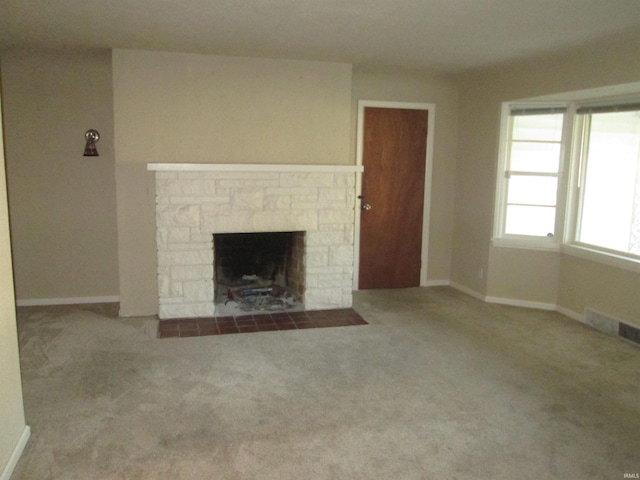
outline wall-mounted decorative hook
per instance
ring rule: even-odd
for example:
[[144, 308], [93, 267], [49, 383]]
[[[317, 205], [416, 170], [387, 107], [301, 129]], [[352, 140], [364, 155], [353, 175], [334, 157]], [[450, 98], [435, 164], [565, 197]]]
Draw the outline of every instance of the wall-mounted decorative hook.
[[86, 143], [83, 156], [99, 156], [96, 146], [96, 142], [98, 142], [100, 138], [100, 135], [98, 131], [94, 129], [90, 129], [85, 132], [85, 137]]

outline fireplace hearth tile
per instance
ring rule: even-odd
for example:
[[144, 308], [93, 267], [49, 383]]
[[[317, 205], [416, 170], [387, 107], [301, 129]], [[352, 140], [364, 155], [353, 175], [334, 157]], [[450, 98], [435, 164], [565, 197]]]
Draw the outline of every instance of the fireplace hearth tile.
[[288, 323], [290, 324], [280, 324], [276, 326], [278, 326], [278, 330], [293, 330], [297, 329], [296, 325], [292, 323]]
[[159, 320], [158, 338], [175, 338], [218, 335], [286, 330], [322, 328], [352, 326], [369, 324], [356, 312], [350, 308], [344, 309], [315, 311], [281, 312], [269, 314], [242, 315], [237, 317], [229, 316]]

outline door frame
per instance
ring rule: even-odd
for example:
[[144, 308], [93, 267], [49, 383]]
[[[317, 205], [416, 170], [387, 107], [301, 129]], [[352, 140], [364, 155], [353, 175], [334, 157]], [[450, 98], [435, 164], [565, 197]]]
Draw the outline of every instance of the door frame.
[[[358, 100], [357, 122], [356, 165], [363, 166], [364, 112], [366, 107], [395, 109], [428, 110], [427, 137], [425, 163], [425, 177], [423, 207], [422, 247], [420, 273], [420, 286], [427, 286], [427, 273], [430, 221], [431, 192], [432, 188], [433, 153], [435, 117], [435, 104], [429, 103], [397, 102], [391, 101]], [[354, 263], [353, 290], [359, 290], [360, 242], [361, 212], [361, 200], [357, 198], [356, 203], [354, 240]], [[362, 171], [356, 174], [356, 195], [360, 196], [362, 192]]]

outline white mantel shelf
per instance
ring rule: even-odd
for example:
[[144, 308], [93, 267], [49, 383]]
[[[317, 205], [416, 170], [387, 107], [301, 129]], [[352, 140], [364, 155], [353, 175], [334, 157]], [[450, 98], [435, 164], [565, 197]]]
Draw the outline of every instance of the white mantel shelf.
[[147, 163], [147, 170], [152, 171], [171, 171], [175, 172], [200, 171], [244, 172], [306, 172], [311, 173], [315, 172], [320, 173], [354, 173], [363, 172], [364, 168], [362, 165], [309, 165], [287, 164], [222, 164], [176, 163]]

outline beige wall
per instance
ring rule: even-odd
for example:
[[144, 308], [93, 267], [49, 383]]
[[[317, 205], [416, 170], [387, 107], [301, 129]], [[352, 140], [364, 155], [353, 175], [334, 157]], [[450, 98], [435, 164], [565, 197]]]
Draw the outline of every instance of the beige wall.
[[485, 89], [475, 82], [467, 83], [462, 82], [459, 92], [459, 113], [455, 193], [455, 209], [452, 240], [452, 253], [451, 282], [482, 294], [486, 293], [486, 282], [488, 277], [489, 243], [491, 236], [493, 213], [493, 204], [497, 151], [497, 132], [499, 120], [499, 99], [488, 97]]
[[553, 251], [542, 251], [511, 248], [490, 248], [490, 252], [487, 285], [488, 296], [498, 301], [509, 300], [519, 300], [541, 304], [545, 304], [549, 307], [556, 306], [560, 279], [560, 254]]
[[[456, 79], [397, 71], [354, 71], [346, 64], [223, 57], [121, 50], [110, 52], [3, 52], [7, 157], [18, 298], [43, 298], [122, 295], [122, 315], [152, 314], [157, 312], [154, 190], [153, 175], [145, 169], [148, 162], [270, 163], [354, 164], [356, 107], [358, 99], [434, 103], [436, 111], [428, 280], [447, 280], [485, 296], [554, 304], [580, 314], [587, 305], [634, 322], [630, 312], [640, 311], [637, 298], [628, 292], [637, 275], [589, 261], [546, 252], [494, 249], [491, 244], [500, 105], [505, 101], [640, 81], [640, 38], [621, 37], [560, 55], [544, 57], [460, 75]], [[101, 129], [100, 159], [86, 159], [78, 155], [85, 129], [92, 127]], [[601, 298], [593, 294], [602, 284], [601, 278], [620, 286]], [[38, 141], [31, 140], [33, 131], [39, 132]], [[114, 172], [114, 143], [118, 154]]]
[[640, 328], [640, 274], [627, 270], [587, 260], [569, 255], [562, 255], [559, 283], [558, 304], [563, 308], [583, 315], [585, 306], [610, 315], [622, 320], [626, 323]]
[[579, 314], [594, 301], [593, 291], [611, 291], [609, 296], [599, 295], [596, 302], [602, 312], [614, 314], [618, 311], [622, 318], [632, 323], [640, 322], [637, 313], [640, 309], [638, 295], [630, 293], [637, 284], [637, 275], [589, 261], [537, 251], [508, 252], [490, 246], [493, 216], [500, 108], [501, 102], [640, 81], [640, 33], [617, 37], [560, 55], [539, 58], [461, 75], [458, 79], [460, 102], [456, 198], [453, 243], [452, 281], [483, 295], [554, 304]]
[[11, 252], [9, 228], [2, 127], [2, 119], [0, 114], [0, 387], [0, 475], [9, 474], [12, 467], [8, 464], [14, 454], [19, 452], [19, 445], [25, 437], [26, 430], [23, 403], [18, 348]]
[[[5, 51], [0, 54], [5, 121], [6, 149], [16, 289], [18, 300], [50, 299], [55, 300], [84, 297], [110, 297], [118, 295], [117, 244], [113, 134], [113, 118], [110, 51], [82, 52]], [[88, 128], [95, 128], [102, 134], [97, 148], [101, 156], [94, 158], [83, 157], [84, 133]]]
[[435, 104], [434, 146], [429, 239], [429, 252], [427, 264], [427, 281], [447, 281], [450, 277], [451, 255], [451, 244], [455, 175], [457, 123], [457, 89], [454, 83], [448, 78], [426, 73], [421, 74], [398, 71], [365, 71], [356, 69], [353, 74], [351, 155], [355, 164], [356, 138], [357, 104], [359, 100], [410, 102]]
[[125, 50], [114, 50], [113, 55], [114, 105], [117, 188], [121, 314], [126, 316], [157, 313], [155, 225], [153, 175], [146, 171], [146, 163], [259, 163], [328, 164], [344, 165], [352, 163], [349, 153], [351, 102], [351, 66], [347, 64], [243, 58]]

